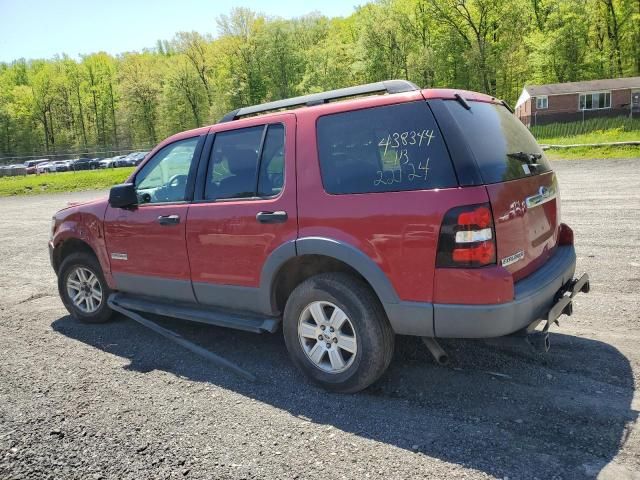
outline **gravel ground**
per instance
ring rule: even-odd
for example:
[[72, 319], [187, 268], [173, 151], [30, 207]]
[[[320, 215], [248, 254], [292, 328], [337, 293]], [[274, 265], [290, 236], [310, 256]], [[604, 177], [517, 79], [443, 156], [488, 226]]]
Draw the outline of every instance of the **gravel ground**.
[[68, 317], [58, 297], [46, 250], [51, 214], [68, 201], [91, 198], [95, 192], [1, 199], [0, 302], [0, 479], [32, 478], [127, 479], [156, 478], [221, 479], [262, 478], [540, 478], [640, 478], [640, 429], [635, 425], [640, 404], [636, 388], [640, 371], [640, 187], [640, 160], [555, 162], [562, 188], [563, 219], [575, 229], [579, 270], [591, 273], [592, 293], [578, 298], [574, 315], [553, 329], [551, 353], [545, 355], [518, 349], [497, 348], [477, 341], [442, 342], [453, 358], [450, 367], [437, 367], [417, 339], [399, 338], [397, 354], [386, 377], [366, 392], [349, 396], [329, 394], [309, 385], [289, 362], [281, 335], [257, 335], [168, 320], [162, 323], [257, 374], [259, 381], [252, 384], [212, 365], [124, 317], [104, 326], [84, 326]]

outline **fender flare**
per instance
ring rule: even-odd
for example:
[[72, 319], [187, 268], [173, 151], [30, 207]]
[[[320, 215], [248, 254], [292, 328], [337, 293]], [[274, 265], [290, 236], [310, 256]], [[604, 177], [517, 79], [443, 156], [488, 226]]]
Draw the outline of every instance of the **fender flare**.
[[273, 291], [277, 275], [283, 265], [293, 257], [306, 255], [321, 255], [334, 258], [350, 266], [369, 282], [383, 305], [400, 303], [398, 295], [385, 273], [380, 268], [370, 257], [357, 248], [347, 243], [323, 237], [304, 237], [284, 243], [271, 253], [262, 269], [260, 285], [260, 304], [263, 311], [273, 314], [278, 313], [273, 298]]
[[50, 259], [53, 267], [57, 275], [56, 264], [56, 260], [55, 256], [60, 254], [61, 250], [66, 242], [71, 241], [77, 241], [82, 243], [88, 247], [93, 253], [97, 259], [102, 269], [106, 281], [110, 288], [116, 287], [111, 274], [110, 263], [103, 245], [100, 244], [92, 228], [87, 226], [76, 220], [65, 220], [58, 228], [54, 236], [49, 242], [50, 254]]

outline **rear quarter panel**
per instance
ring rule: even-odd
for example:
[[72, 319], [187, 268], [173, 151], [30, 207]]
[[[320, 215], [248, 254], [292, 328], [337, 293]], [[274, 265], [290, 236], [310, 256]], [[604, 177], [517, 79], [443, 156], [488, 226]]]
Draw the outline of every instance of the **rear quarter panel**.
[[372, 97], [352, 102], [331, 104], [297, 111], [298, 127], [297, 158], [299, 237], [324, 237], [346, 243], [360, 250], [375, 262], [386, 275], [401, 300], [431, 302], [433, 297], [435, 257], [441, 221], [447, 210], [461, 204], [482, 203], [488, 201], [485, 187], [476, 187], [377, 193], [334, 195], [326, 193], [323, 187], [319, 164], [316, 137], [316, 121], [322, 115], [361, 108], [366, 108], [423, 99], [419, 91], [406, 94]]

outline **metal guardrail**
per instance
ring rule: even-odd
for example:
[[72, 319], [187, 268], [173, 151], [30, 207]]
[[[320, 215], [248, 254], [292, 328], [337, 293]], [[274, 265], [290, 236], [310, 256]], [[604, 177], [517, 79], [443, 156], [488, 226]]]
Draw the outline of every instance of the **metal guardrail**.
[[619, 146], [640, 146], [640, 140], [636, 141], [610, 142], [597, 143], [579, 144], [563, 144], [559, 145], [553, 144], [541, 144], [542, 150], [553, 149], [565, 149], [583, 147], [594, 147]]

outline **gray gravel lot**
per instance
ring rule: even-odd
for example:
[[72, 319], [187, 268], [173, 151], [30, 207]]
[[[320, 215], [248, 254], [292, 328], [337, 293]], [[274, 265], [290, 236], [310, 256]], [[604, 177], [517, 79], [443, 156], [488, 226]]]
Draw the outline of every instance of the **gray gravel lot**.
[[95, 192], [0, 199], [0, 479], [73, 478], [85, 479], [204, 478], [354, 478], [598, 478], [611, 479], [640, 478], [640, 430], [636, 425], [640, 403], [636, 388], [640, 371], [640, 160], [555, 162], [562, 189], [563, 219], [573, 227], [577, 238], [578, 270], [591, 273], [592, 293], [578, 298], [574, 315], [553, 329], [549, 355], [494, 347], [472, 341], [442, 342], [454, 359], [449, 367], [437, 367], [417, 339], [398, 338], [396, 355], [387, 377], [367, 391], [353, 396], [330, 394], [310, 386], [289, 362], [281, 335], [257, 335], [168, 320], [162, 322], [205, 347], [228, 357], [260, 377], [252, 384], [212, 365], [123, 317], [108, 325], [84, 326], [69, 318], [59, 300], [46, 249], [51, 214], [70, 200], [89, 199]]

